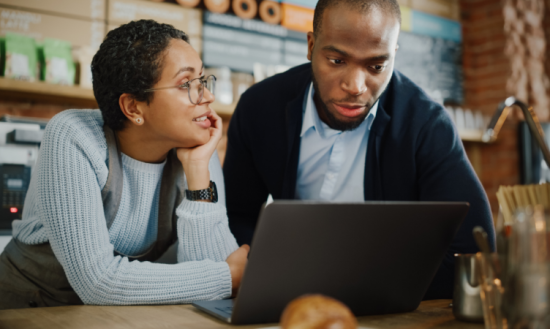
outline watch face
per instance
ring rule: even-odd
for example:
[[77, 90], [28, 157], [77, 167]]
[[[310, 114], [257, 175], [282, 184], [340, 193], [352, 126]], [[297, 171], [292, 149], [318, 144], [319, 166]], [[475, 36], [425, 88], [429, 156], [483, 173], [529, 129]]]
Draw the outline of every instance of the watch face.
[[211, 194], [212, 199], [210, 200], [214, 203], [217, 203], [218, 199], [218, 195], [217, 188], [215, 182], [211, 181], [211, 190], [212, 196]]

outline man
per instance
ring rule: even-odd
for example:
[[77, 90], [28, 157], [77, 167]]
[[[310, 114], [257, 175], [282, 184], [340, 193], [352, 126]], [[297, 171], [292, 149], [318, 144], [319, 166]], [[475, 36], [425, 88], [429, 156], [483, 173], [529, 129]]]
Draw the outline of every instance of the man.
[[468, 201], [470, 209], [425, 297], [429, 298], [451, 298], [453, 289], [454, 253], [472, 253], [478, 251], [471, 233], [474, 226], [481, 225], [489, 234], [490, 242], [494, 244], [494, 232], [487, 198], [466, 156], [460, 139], [450, 119], [442, 107], [433, 101], [417, 86], [401, 73], [393, 70], [401, 19], [400, 8], [395, 0], [320, 0], [315, 8], [313, 33], [308, 33], [308, 58], [312, 63], [296, 67], [255, 85], [242, 96], [232, 119], [228, 133], [228, 147], [224, 167], [228, 214], [231, 228], [239, 244], [250, 243], [260, 208], [270, 194], [276, 199], [297, 199], [351, 201], [374, 200], [411, 201]]

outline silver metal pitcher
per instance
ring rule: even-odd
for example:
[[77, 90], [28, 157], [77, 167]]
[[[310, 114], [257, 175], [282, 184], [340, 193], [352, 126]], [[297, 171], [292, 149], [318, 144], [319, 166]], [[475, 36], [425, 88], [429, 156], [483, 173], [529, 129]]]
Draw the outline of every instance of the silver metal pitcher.
[[484, 321], [483, 310], [480, 295], [480, 285], [476, 273], [476, 269], [475, 254], [455, 254], [455, 277], [454, 284], [453, 307], [453, 313], [456, 319], [462, 321], [483, 323]]

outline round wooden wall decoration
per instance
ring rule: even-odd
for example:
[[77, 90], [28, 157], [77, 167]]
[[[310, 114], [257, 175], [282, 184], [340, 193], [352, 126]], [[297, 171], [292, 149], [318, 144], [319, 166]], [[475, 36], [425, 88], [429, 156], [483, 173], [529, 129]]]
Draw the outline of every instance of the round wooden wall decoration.
[[215, 13], [226, 13], [229, 8], [231, 4], [230, 0], [204, 0], [204, 4], [207, 9], [208, 10]]
[[257, 13], [258, 8], [257, 3], [255, 0], [233, 0], [232, 4], [232, 8], [235, 14], [236, 15], [241, 18], [246, 19], [250, 19], [255, 17]]
[[[176, 2], [180, 5], [184, 7], [188, 7], [191, 8], [196, 7], [200, 4], [200, 0], [176, 0]], [[156, 1], [160, 1], [158, 0], [153, 0]], [[162, 1], [164, 0], [159, 0]]]
[[280, 4], [274, 1], [269, 0], [265, 0], [260, 3], [259, 10], [259, 15], [262, 20], [267, 23], [274, 24], [279, 24], [282, 18], [282, 13]]

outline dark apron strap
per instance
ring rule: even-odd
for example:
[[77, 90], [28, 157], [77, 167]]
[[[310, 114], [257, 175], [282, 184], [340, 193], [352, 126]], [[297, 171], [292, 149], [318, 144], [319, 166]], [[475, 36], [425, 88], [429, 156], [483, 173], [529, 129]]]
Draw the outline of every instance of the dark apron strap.
[[105, 185], [101, 192], [107, 228], [110, 229], [115, 219], [122, 196], [123, 184], [123, 172], [120, 148], [118, 144], [118, 140], [112, 130], [107, 126], [105, 124], [103, 128], [105, 136], [108, 150], [108, 177]]
[[[183, 168], [180, 161], [177, 157], [176, 150], [172, 149], [168, 154], [165, 166], [162, 174], [159, 200], [159, 204], [157, 240], [146, 251], [139, 255], [127, 255], [115, 250], [115, 255], [119, 255], [127, 257], [131, 260], [148, 261], [154, 261], [161, 257], [164, 252], [174, 243], [177, 238], [177, 217], [175, 214], [175, 208], [180, 204], [183, 199]], [[108, 149], [109, 163], [109, 172], [106, 184], [102, 190], [102, 197], [104, 208], [107, 227], [109, 229], [114, 221], [118, 210], [122, 195], [123, 179], [123, 173], [120, 148], [116, 135], [108, 126], [104, 125], [103, 129], [105, 134]]]

